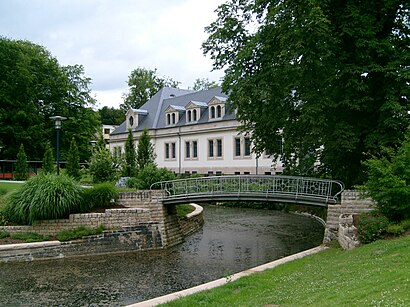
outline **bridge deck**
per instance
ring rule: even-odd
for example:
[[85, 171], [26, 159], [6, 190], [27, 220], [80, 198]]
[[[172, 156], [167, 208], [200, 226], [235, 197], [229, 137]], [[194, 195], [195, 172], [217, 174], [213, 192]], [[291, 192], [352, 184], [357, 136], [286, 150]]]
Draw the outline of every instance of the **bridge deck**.
[[160, 182], [155, 184], [150, 188], [160, 188], [166, 192], [166, 196], [162, 203], [167, 204], [174, 204], [183, 202], [230, 201], [262, 201], [292, 203], [296, 203], [321, 206], [325, 206], [337, 203], [339, 196], [344, 189], [344, 185], [340, 181], [301, 177], [283, 176], [252, 176], [248, 175], [242, 176], [237, 175], [235, 176], [220, 176], [193, 178]]

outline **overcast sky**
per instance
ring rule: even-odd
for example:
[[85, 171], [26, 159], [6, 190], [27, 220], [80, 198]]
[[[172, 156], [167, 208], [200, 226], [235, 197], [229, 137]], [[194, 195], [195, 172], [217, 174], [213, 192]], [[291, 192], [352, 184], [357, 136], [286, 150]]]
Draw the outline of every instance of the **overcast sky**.
[[121, 94], [127, 90], [127, 80], [132, 70], [138, 67], [157, 69], [158, 77], [168, 77], [181, 82], [180, 88], [191, 88], [196, 78], [207, 78], [218, 83], [223, 75], [222, 71], [212, 72], [212, 61], [202, 53], [201, 44], [207, 37], [204, 28], [217, 18], [214, 10], [225, 0], [54, 0], [0, 0], [0, 35], [13, 39], [25, 39], [43, 46], [63, 65], [80, 64], [84, 66], [86, 76], [92, 79], [92, 90], [99, 103], [99, 107], [106, 106], [118, 107], [122, 101]]

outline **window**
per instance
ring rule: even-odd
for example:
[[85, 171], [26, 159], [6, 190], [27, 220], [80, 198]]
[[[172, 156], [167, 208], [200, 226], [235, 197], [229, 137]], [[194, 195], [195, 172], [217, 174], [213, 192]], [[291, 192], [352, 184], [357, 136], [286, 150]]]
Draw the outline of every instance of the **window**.
[[248, 156], [247, 157], [251, 155], [251, 142], [249, 137], [245, 137], [244, 140], [244, 156]]
[[197, 159], [198, 157], [198, 141], [194, 140], [195, 141], [186, 141], [185, 144], [185, 158], [188, 159]]
[[167, 114], [167, 118], [166, 125], [170, 125], [171, 123], [171, 115], [169, 114]]
[[185, 153], [186, 151], [186, 156], [184, 156], [188, 159], [190, 159], [191, 156], [190, 151], [190, 142], [185, 142], [185, 146], [186, 150]]
[[134, 124], [134, 120], [133, 116], [130, 116], [129, 119], [129, 124], [132, 128]]
[[240, 157], [241, 155], [241, 139], [239, 138], [235, 138], [235, 157]]
[[106, 128], [104, 130], [104, 134], [110, 134], [110, 129]]
[[208, 158], [222, 158], [223, 156], [223, 146], [222, 139], [209, 139], [208, 142]]
[[217, 139], [217, 157], [222, 157], [222, 139]]
[[198, 145], [197, 141], [193, 141], [192, 143], [193, 151], [193, 158], [197, 158], [198, 156]]
[[191, 122], [192, 121], [192, 117], [191, 110], [188, 110], [187, 113], [187, 122]]
[[223, 117], [222, 116], [222, 108], [219, 104], [216, 109], [217, 109], [217, 113], [216, 117], [219, 118]]
[[170, 143], [165, 143], [165, 160], [175, 160], [176, 156], [176, 143], [174, 142]]
[[195, 108], [193, 111], [193, 121], [197, 121], [197, 111]]
[[213, 119], [215, 118], [215, 107], [213, 106], [211, 106], [210, 111], [210, 118]]
[[215, 157], [214, 156], [214, 142], [213, 140], [209, 140], [208, 143], [208, 156], [211, 158]]
[[176, 117], [175, 113], [172, 113], [172, 124], [175, 124], [176, 122]]

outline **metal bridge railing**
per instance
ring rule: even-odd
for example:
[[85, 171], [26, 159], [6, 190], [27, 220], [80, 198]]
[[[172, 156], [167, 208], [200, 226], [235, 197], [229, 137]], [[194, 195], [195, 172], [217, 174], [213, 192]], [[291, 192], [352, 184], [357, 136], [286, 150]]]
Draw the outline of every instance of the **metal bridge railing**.
[[161, 189], [166, 191], [168, 198], [188, 198], [189, 196], [208, 195], [211, 197], [221, 195], [259, 195], [264, 194], [268, 198], [274, 198], [279, 195], [293, 197], [297, 199], [301, 197], [307, 197], [323, 203], [336, 202], [344, 189], [344, 186], [342, 182], [335, 180], [320, 179], [304, 177], [283, 176], [249, 175], [241, 176], [236, 175], [232, 176], [219, 176], [192, 178], [160, 182], [152, 184], [151, 189]]

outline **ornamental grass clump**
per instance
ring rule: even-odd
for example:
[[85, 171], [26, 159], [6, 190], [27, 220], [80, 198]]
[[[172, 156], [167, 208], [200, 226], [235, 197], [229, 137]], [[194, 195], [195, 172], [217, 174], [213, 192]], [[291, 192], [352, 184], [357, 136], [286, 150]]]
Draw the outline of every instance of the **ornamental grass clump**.
[[31, 225], [35, 220], [43, 220], [65, 218], [71, 213], [79, 212], [82, 197], [81, 190], [76, 184], [74, 180], [64, 175], [41, 174], [28, 180], [20, 190], [11, 195], [8, 199], [5, 212], [11, 222], [19, 224], [27, 224]]

